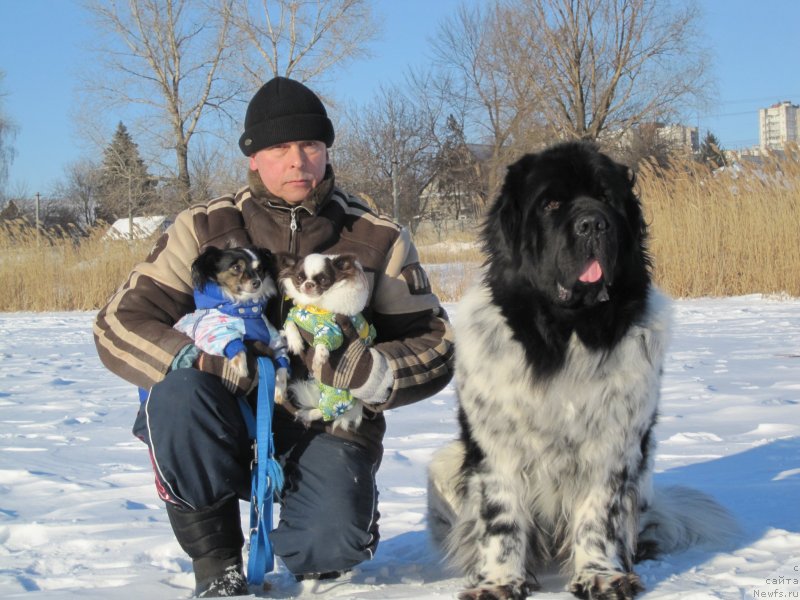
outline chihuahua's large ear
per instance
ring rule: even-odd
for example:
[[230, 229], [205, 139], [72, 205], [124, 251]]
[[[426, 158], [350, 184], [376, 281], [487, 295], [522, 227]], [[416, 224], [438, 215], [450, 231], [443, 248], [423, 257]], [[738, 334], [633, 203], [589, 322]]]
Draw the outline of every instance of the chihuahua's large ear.
[[209, 246], [195, 259], [191, 266], [192, 282], [195, 289], [201, 290], [208, 282], [217, 280], [217, 267], [219, 259], [223, 251], [213, 246]]
[[264, 271], [268, 273], [273, 279], [277, 276], [278, 268], [276, 258], [274, 254], [269, 249], [261, 247], [252, 247], [251, 250], [257, 257]]
[[282, 272], [288, 269], [293, 269], [297, 265], [300, 260], [300, 257], [294, 254], [286, 252], [279, 252], [274, 255], [274, 259], [277, 265], [278, 272]]
[[343, 255], [338, 255], [331, 260], [332, 265], [336, 270], [348, 272], [360, 266], [355, 255], [351, 254], [341, 254]]

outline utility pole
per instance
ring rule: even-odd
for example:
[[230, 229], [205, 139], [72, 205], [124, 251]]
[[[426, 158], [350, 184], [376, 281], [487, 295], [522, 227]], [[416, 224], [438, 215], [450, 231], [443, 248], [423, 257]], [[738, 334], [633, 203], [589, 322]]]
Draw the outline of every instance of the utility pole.
[[394, 156], [391, 160], [391, 179], [392, 185], [393, 207], [393, 217], [396, 223], [400, 223], [400, 215], [399, 198], [397, 177], [398, 161]]
[[35, 222], [36, 234], [37, 246], [39, 245], [40, 233], [40, 193], [38, 192], [36, 193], [35, 212]]

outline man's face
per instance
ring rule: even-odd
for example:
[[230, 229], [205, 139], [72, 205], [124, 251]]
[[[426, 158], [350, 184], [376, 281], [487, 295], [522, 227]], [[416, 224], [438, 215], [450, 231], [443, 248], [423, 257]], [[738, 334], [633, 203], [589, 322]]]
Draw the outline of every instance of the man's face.
[[324, 177], [327, 163], [327, 149], [323, 141], [298, 141], [279, 144], [262, 149], [250, 156], [250, 169], [258, 172], [268, 191], [292, 205], [300, 204]]

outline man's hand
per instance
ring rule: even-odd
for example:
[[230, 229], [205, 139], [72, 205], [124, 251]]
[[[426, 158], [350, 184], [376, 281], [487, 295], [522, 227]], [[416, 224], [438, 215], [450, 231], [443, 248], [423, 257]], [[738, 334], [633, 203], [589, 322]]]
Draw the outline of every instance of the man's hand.
[[201, 371], [218, 376], [228, 391], [237, 396], [247, 395], [257, 384], [258, 379], [257, 372], [257, 362], [253, 353], [247, 352], [247, 375], [242, 375], [236, 370], [228, 359], [222, 356], [214, 355], [201, 351], [195, 362], [195, 367]]
[[359, 336], [349, 317], [337, 314], [335, 319], [342, 332], [344, 340], [341, 346], [335, 350], [330, 351], [327, 361], [320, 360], [314, 347], [310, 346], [301, 353], [304, 362], [309, 371], [318, 381], [333, 387], [350, 390], [354, 397], [368, 404], [380, 404], [387, 400], [392, 388], [394, 377], [387, 360], [382, 354], [373, 348], [369, 348]]

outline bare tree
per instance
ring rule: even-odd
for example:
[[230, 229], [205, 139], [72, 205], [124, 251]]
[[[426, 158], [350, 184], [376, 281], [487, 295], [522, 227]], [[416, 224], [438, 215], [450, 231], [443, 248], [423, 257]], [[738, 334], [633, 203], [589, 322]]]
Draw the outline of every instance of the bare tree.
[[64, 179], [56, 188], [55, 195], [71, 206], [78, 224], [91, 228], [96, 224], [96, 213], [101, 187], [101, 174], [99, 166], [88, 159], [81, 159], [66, 166], [64, 170]]
[[372, 15], [371, 3], [367, 0], [235, 0], [231, 8], [230, 18], [237, 31], [237, 35], [244, 43], [240, 49], [242, 66], [255, 86], [275, 76], [286, 76], [302, 81], [309, 81], [366, 54], [366, 46], [380, 31]]
[[532, 138], [536, 126], [541, 123], [534, 103], [526, 98], [525, 83], [518, 78], [519, 66], [510, 62], [501, 39], [502, 2], [491, 4], [461, 5], [454, 15], [442, 22], [432, 46], [436, 64], [441, 71], [437, 93], [448, 101], [450, 113], [467, 137], [490, 148], [489, 157], [480, 166], [481, 176], [487, 183], [487, 193], [491, 198], [497, 193], [504, 177], [505, 167], [512, 159], [541, 140]]
[[[12, 145], [12, 141], [16, 135], [17, 127], [10, 117], [7, 116], [0, 105], [0, 201], [4, 196], [4, 191], [8, 178], [10, 167], [15, 155], [14, 149]], [[0, 82], [4, 78], [5, 74], [0, 70]], [[0, 101], [6, 94], [0, 93]]]
[[646, 163], [651, 166], [656, 166], [661, 169], [668, 167], [673, 160], [683, 152], [664, 135], [661, 124], [648, 122], [631, 127], [613, 144], [608, 145], [605, 149], [613, 158], [637, 171]]
[[500, 8], [497, 22], [504, 61], [519, 84], [513, 90], [516, 95], [537, 107], [554, 137], [596, 140], [619, 134], [632, 126], [649, 122], [670, 120], [690, 103], [703, 99], [706, 88], [707, 58], [697, 29], [699, 14], [695, 3], [676, 4], [670, 0], [511, 0]]
[[167, 127], [159, 131], [163, 146], [175, 152], [175, 178], [183, 204], [191, 203], [191, 181], [189, 163], [189, 148], [191, 139], [199, 130], [201, 120], [209, 110], [224, 110], [227, 103], [235, 97], [238, 90], [221, 77], [223, 63], [229, 58], [230, 9], [231, 0], [218, 0], [224, 10], [209, 10], [204, 4], [187, 0], [92, 0], [88, 7], [97, 18], [101, 30], [109, 34], [116, 43], [100, 49], [99, 53], [106, 75], [98, 80], [105, 97], [117, 103], [141, 105]]
[[237, 189], [245, 184], [246, 172], [242, 167], [242, 157], [237, 148], [235, 153], [229, 152], [226, 147], [216, 144], [207, 144], [203, 139], [195, 148], [190, 161], [193, 189], [193, 198], [199, 201], [208, 200], [227, 192]]
[[334, 155], [337, 171], [337, 177], [347, 182], [350, 188], [367, 194], [381, 210], [392, 215], [397, 222], [413, 225], [418, 214], [419, 193], [430, 180], [436, 148], [435, 126], [439, 115], [422, 109], [398, 87], [383, 87], [367, 106], [355, 106], [348, 109]]
[[669, 121], [694, 102], [705, 100], [707, 61], [697, 30], [698, 10], [693, 4], [670, 0], [496, 0], [470, 7], [464, 5], [442, 25], [432, 46], [439, 66], [448, 77], [447, 95], [458, 102], [452, 113], [460, 116], [467, 137], [492, 147], [491, 158], [481, 165], [489, 197], [495, 196], [504, 176], [504, 166], [521, 154], [558, 139], [597, 139], [615, 148], [625, 132], [638, 131], [649, 123]]

